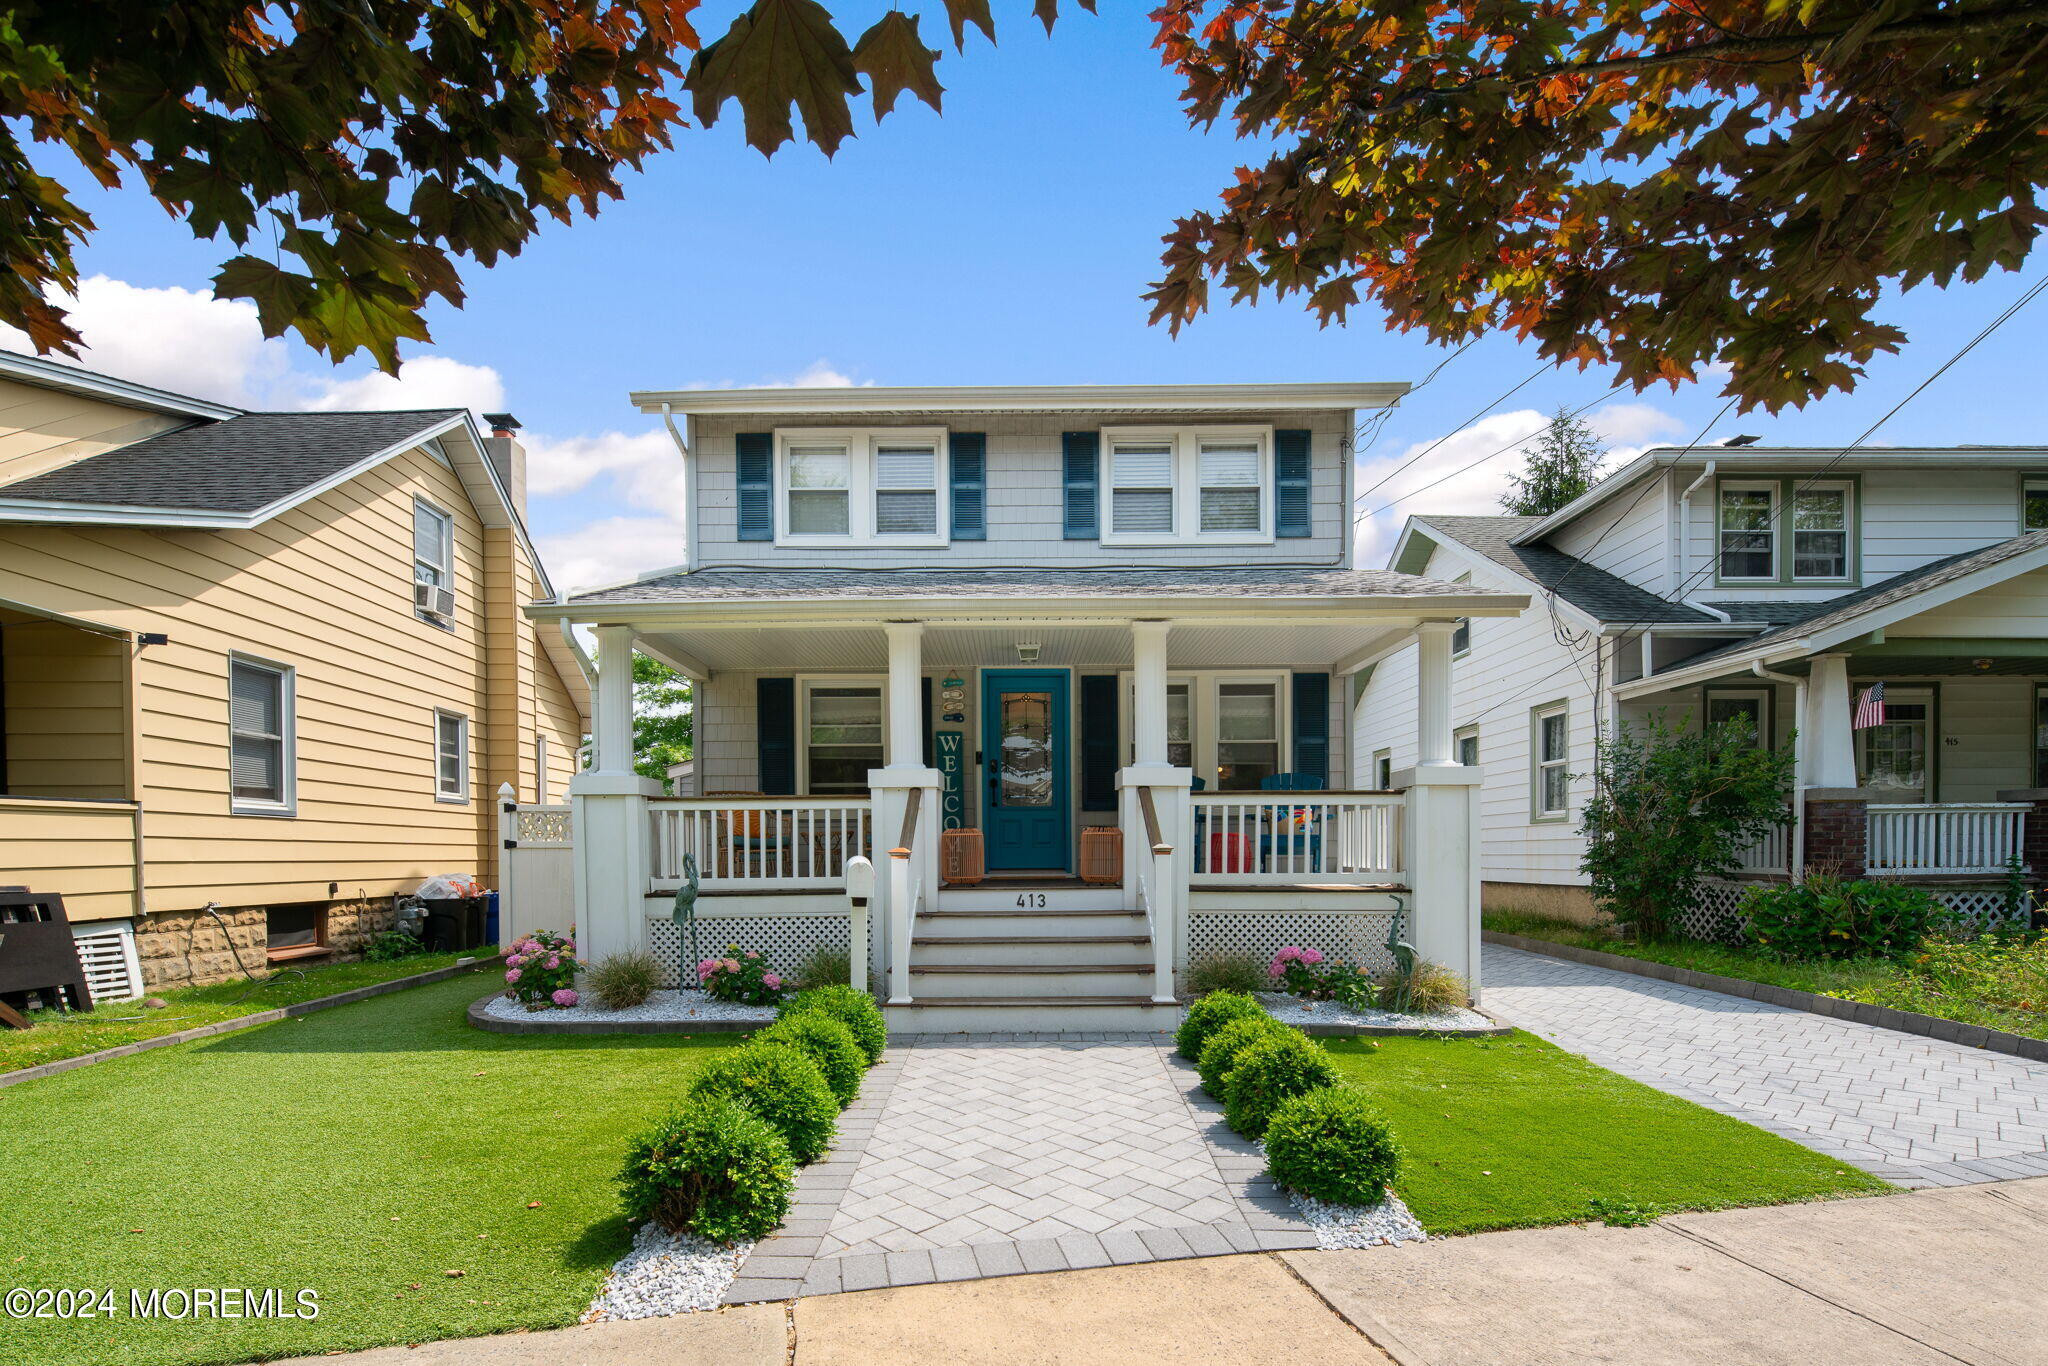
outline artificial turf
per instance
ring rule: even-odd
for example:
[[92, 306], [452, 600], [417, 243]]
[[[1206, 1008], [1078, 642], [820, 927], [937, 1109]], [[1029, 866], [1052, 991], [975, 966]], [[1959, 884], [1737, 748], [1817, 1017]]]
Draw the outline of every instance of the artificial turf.
[[[629, 1240], [612, 1181], [629, 1135], [678, 1099], [692, 1071], [740, 1036], [506, 1036], [471, 1029], [463, 1011], [487, 984], [466, 976], [250, 1030], [130, 1056], [0, 1090], [0, 1130], [10, 1141], [0, 1172], [0, 1248], [7, 1286], [112, 1287], [120, 1313], [110, 1320], [0, 1319], [5, 1360], [49, 1366], [149, 1366], [242, 1361], [573, 1323]], [[302, 1287], [318, 1292], [318, 1319], [138, 1321], [127, 1318], [130, 1288], [279, 1287], [290, 1301]]]
[[1665, 1212], [1770, 1204], [1889, 1190], [1885, 1182], [1775, 1135], [1607, 1071], [1522, 1031], [1492, 1039], [1412, 1038], [1329, 1041], [1329, 1049], [1346, 1079], [1365, 1090], [1387, 1116], [1407, 1154], [1395, 1188], [1429, 1232], [1448, 1235], [1603, 1218], [1620, 1223]]

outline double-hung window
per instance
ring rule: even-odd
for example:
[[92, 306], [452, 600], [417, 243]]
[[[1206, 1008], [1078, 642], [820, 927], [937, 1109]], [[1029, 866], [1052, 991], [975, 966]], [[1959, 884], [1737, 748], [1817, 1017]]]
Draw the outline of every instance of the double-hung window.
[[1383, 749], [1375, 752], [1372, 761], [1372, 779], [1375, 790], [1388, 791], [1392, 785], [1392, 758], [1390, 750]]
[[420, 499], [415, 499], [413, 520], [415, 607], [419, 615], [438, 624], [451, 625], [454, 614], [453, 518], [450, 514]]
[[1569, 800], [1569, 745], [1568, 714], [1565, 704], [1559, 703], [1535, 708], [1532, 712], [1532, 744], [1535, 760], [1532, 800], [1533, 814], [1537, 819], [1555, 819], [1567, 815]]
[[1796, 486], [1791, 499], [1792, 527], [1792, 579], [1844, 581], [1850, 576], [1850, 488], [1846, 485], [1801, 485]]
[[469, 738], [467, 717], [459, 713], [437, 710], [435, 716], [436, 799], [443, 802], [466, 803], [469, 799]]
[[1476, 766], [1479, 762], [1479, 734], [1477, 725], [1471, 725], [1460, 729], [1454, 733], [1454, 745], [1457, 762], [1465, 766]]
[[1770, 581], [1776, 579], [1777, 489], [1775, 482], [1723, 482], [1719, 490], [1719, 576], [1722, 581]]
[[1107, 545], [1262, 544], [1274, 540], [1272, 431], [1264, 427], [1113, 428], [1104, 432], [1102, 538]]
[[946, 511], [940, 493], [944, 470], [942, 432], [926, 429], [833, 430], [803, 429], [777, 432], [779, 504], [777, 510], [777, 540], [786, 545], [943, 545], [947, 535]]
[[1273, 681], [1241, 682], [1220, 681], [1217, 691], [1217, 785], [1219, 790], [1259, 790], [1262, 780], [1282, 771], [1280, 684]]
[[229, 661], [229, 693], [231, 810], [237, 814], [290, 815], [295, 811], [294, 771], [295, 759], [293, 672], [290, 668], [236, 657]]
[[867, 795], [869, 771], [884, 764], [884, 690], [878, 685], [808, 682], [804, 689], [804, 734], [805, 791], [811, 795]]
[[[1257, 791], [1263, 779], [1286, 770], [1288, 749], [1285, 739], [1289, 722], [1286, 675], [1232, 672], [1194, 674], [1169, 678], [1166, 693], [1167, 761], [1175, 767], [1190, 768], [1210, 790]], [[1123, 677], [1123, 699], [1119, 725], [1126, 763], [1135, 758], [1136, 700], [1133, 677], [1127, 673]]]
[[2021, 507], [2022, 532], [2048, 530], [2048, 477], [2028, 477], [2023, 480]]

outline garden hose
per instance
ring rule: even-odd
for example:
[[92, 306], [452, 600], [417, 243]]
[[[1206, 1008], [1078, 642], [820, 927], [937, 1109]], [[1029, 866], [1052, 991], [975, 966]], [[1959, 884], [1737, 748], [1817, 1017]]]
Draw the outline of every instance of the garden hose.
[[[73, 1023], [164, 1022], [193, 1017], [188, 1015], [165, 1016], [153, 1013], [120, 1017], [92, 1015], [90, 1019], [82, 1018], [76, 1013], [67, 1011], [44, 1023]], [[245, 978], [253, 977], [240, 957], [229, 927], [219, 912], [218, 903], [209, 901], [203, 909], [220, 927], [239, 971]], [[229, 1006], [238, 1004], [260, 990], [291, 976], [303, 979], [306, 973], [299, 969], [285, 969], [273, 973], [265, 979], [254, 980], [246, 991], [223, 1004]], [[197, 925], [188, 936], [187, 951], [189, 955]]]

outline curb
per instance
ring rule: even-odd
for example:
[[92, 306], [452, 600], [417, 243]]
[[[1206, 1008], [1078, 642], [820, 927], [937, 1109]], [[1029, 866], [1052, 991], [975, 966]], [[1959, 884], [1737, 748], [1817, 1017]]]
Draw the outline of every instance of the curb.
[[0, 1074], [0, 1089], [100, 1062], [301, 1016], [413, 987], [427, 985], [468, 973], [499, 961], [491, 955], [413, 975], [179, 1031], [115, 1047]]
[[1483, 942], [1831, 1017], [2048, 1063], [2048, 1041], [1933, 1016], [1688, 969], [1651, 961], [1496, 931], [1482, 931]]
[[487, 1005], [505, 993], [501, 987], [481, 997], [467, 1007], [467, 1018], [470, 1025], [486, 1032], [513, 1035], [596, 1035], [713, 1034], [748, 1033], [766, 1027], [774, 1021], [726, 1020], [640, 1020], [611, 1022], [596, 1020], [549, 1022], [544, 1011], [534, 1019], [506, 1019], [485, 1014]]

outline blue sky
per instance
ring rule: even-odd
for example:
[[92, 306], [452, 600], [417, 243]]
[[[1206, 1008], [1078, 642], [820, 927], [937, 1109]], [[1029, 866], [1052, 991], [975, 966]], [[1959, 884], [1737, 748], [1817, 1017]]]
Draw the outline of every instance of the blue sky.
[[[547, 227], [519, 259], [465, 271], [468, 306], [433, 313], [434, 347], [414, 351], [401, 384], [373, 378], [360, 358], [337, 369], [299, 346], [260, 341], [250, 309], [204, 298], [225, 247], [196, 241], [139, 191], [100, 193], [54, 158], [46, 160], [99, 221], [78, 313], [97, 369], [259, 406], [504, 405], [525, 423], [535, 463], [534, 531], [559, 579], [595, 583], [681, 559], [667, 437], [624, 402], [630, 388], [816, 381], [893, 384], [1421, 379], [1444, 353], [1384, 328], [1376, 309], [1358, 309], [1348, 327], [1322, 330], [1292, 301], [1216, 310], [1174, 339], [1147, 324], [1141, 294], [1157, 273], [1158, 239], [1178, 214], [1209, 205], [1249, 149], [1228, 131], [1190, 130], [1138, 7], [1108, 3], [1101, 18], [1074, 12], [1048, 40], [1018, 0], [997, 6], [1002, 46], [971, 36], [965, 56], [944, 49], [945, 116], [908, 101], [878, 128], [864, 118], [835, 160], [795, 145], [768, 161], [742, 143], [736, 109], [713, 130], [685, 129], [597, 220]], [[1428, 442], [1443, 444], [1363, 506], [1378, 513], [1367, 555], [1382, 558], [1404, 513], [1490, 510], [1512, 453], [1399, 502], [1394, 499], [1534, 430], [1549, 410], [1593, 401], [1612, 381], [1598, 371], [1547, 372], [1474, 423], [1474, 415], [1539, 365], [1534, 347], [1496, 339], [1474, 346], [1401, 406], [1361, 458], [1362, 489]], [[1888, 299], [1882, 312], [1913, 338], [1901, 355], [1875, 361], [1857, 393], [1782, 415], [1729, 416], [1706, 439], [1750, 431], [1772, 442], [1846, 443], [1927, 375], [2045, 270], [2039, 263], [2023, 273]], [[2041, 442], [2037, 372], [2047, 310], [2020, 314], [1876, 434], [1875, 443]], [[1709, 384], [1617, 396], [1589, 413], [1619, 452], [1696, 437], [1723, 401]], [[938, 45], [943, 11], [927, 6], [926, 40]], [[854, 30], [878, 4], [839, 8]], [[706, 30], [736, 7], [707, 5]]]

